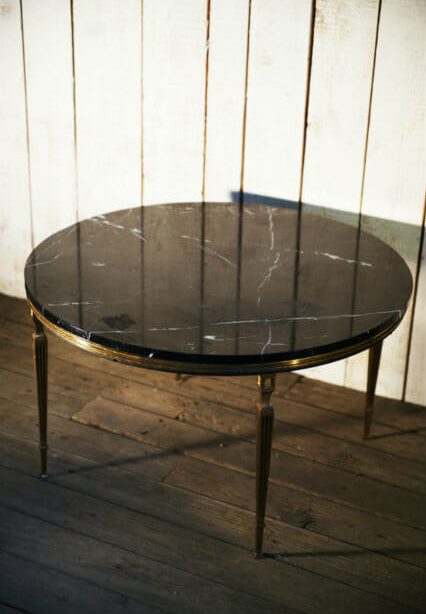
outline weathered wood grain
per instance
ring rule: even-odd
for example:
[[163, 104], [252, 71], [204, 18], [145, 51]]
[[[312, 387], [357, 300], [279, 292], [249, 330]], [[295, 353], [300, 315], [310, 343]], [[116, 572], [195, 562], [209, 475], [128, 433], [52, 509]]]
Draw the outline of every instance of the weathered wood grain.
[[[153, 389], [143, 384], [120, 380], [117, 376], [104, 374], [102, 378], [96, 372], [92, 373], [87, 368], [80, 365], [64, 363], [58, 358], [50, 367], [51, 381], [62, 386], [72, 388], [76, 377], [84, 385], [86, 392], [120, 403], [124, 400], [130, 407], [126, 407], [125, 417], [129, 422], [121, 421], [121, 412], [113, 411], [102, 424], [104, 428], [114, 430], [118, 417], [118, 428], [133, 437], [142, 438], [139, 427], [140, 419], [137, 408], [147, 411], [146, 420], [153, 429], [160, 415], [164, 418], [161, 430], [155, 429], [156, 435], [161, 433], [162, 445], [189, 446], [193, 438], [206, 442], [225, 443], [229, 437], [229, 433], [238, 434], [238, 427], [231, 424], [217, 435], [209, 428], [208, 430], [176, 420], [183, 412], [200, 411], [206, 408], [207, 404], [200, 405], [190, 399], [165, 390]], [[354, 468], [354, 473], [350, 476], [339, 466], [345, 463], [350, 468], [351, 459], [345, 451], [335, 459], [335, 465], [328, 466], [298, 455], [302, 450], [296, 450], [296, 455], [288, 450], [277, 453], [276, 470], [272, 467], [273, 475], [287, 483], [291, 475], [290, 482], [305, 490], [307, 484], [316, 491], [322, 488], [329, 498], [359, 507], [360, 499], [364, 509], [383, 514], [383, 507], [390, 518], [400, 518], [401, 511], [395, 504], [399, 491], [392, 486], [363, 476]], [[422, 499], [420, 494], [404, 490], [406, 503], [403, 520], [414, 526], [425, 526], [425, 518], [421, 511]], [[250, 443], [240, 440], [238, 444], [246, 453], [247, 462], [250, 462]], [[217, 404], [213, 409], [225, 420], [229, 411]], [[358, 451], [367, 455], [373, 452], [360, 446]], [[27, 373], [31, 364], [31, 356], [27, 354]], [[85, 420], [84, 415], [78, 414], [75, 419]], [[211, 456], [215, 448], [209, 449], [205, 452]], [[226, 459], [225, 446], [220, 456]], [[0, 358], [5, 350], [4, 345], [0, 350]], [[190, 454], [200, 454], [197, 449]], [[17, 353], [22, 356], [24, 352], [21, 350]], [[230, 456], [231, 465], [235, 462]], [[385, 499], [387, 505], [381, 505]], [[108, 418], [113, 422], [108, 425]], [[347, 487], [350, 479], [351, 488]], [[152, 432], [146, 436], [152, 437]]]
[[[132, 437], [142, 439], [138, 409], [148, 410], [146, 421], [161, 438], [161, 446], [191, 446], [192, 438], [205, 443], [215, 441], [217, 445], [204, 451], [212, 461], [219, 452], [218, 461], [234, 464], [236, 459], [225, 453], [230, 447], [216, 448], [221, 443], [225, 443], [229, 438], [228, 432], [216, 434], [211, 431], [175, 419], [195, 403], [191, 399], [158, 388], [153, 390], [143, 384], [120, 380], [117, 376], [93, 373], [84, 366], [61, 362], [58, 358], [50, 367], [50, 382], [72, 389], [77, 377], [88, 394], [100, 396], [118, 403], [125, 401], [128, 405], [121, 421], [121, 411], [113, 411], [111, 415], [102, 416], [102, 426], [110, 430], [116, 428], [116, 422], [121, 433], [125, 432]], [[365, 509], [382, 515], [385, 508], [387, 517], [400, 519], [414, 526], [425, 526], [425, 518], [421, 511], [421, 494], [404, 491], [406, 506], [402, 511], [395, 503], [401, 491], [392, 486], [355, 473], [350, 476], [339, 467], [327, 466], [298, 455], [275, 451], [277, 459], [272, 466], [272, 478], [291, 483], [304, 490], [311, 488], [316, 492], [323, 489], [322, 494], [332, 499], [357, 507], [361, 505]], [[246, 462], [251, 464], [254, 445], [240, 439], [237, 446], [245, 451]], [[162, 429], [155, 428], [160, 416], [163, 417]], [[26, 358], [28, 371], [31, 367], [31, 355]], [[226, 410], [218, 405], [215, 409], [225, 415]], [[85, 420], [84, 414], [76, 414], [75, 419]], [[1, 346], [0, 358], [5, 351], [5, 346]], [[200, 450], [191, 450], [191, 454], [200, 454]], [[154, 436], [151, 431], [146, 437]], [[351, 488], [347, 487], [350, 479]], [[109, 417], [113, 422], [108, 424]], [[24, 352], [19, 350], [21, 357]], [[148, 429], [143, 427], [142, 432]]]
[[[179, 475], [204, 475], [203, 490], [208, 497], [253, 510], [254, 475], [245, 470], [243, 466], [236, 464], [235, 471], [229, 468], [211, 464], [201, 459], [179, 454], [175, 447], [164, 449], [144, 443], [138, 443], [99, 429], [84, 428], [72, 422], [62, 420], [54, 414], [50, 416], [50, 442], [54, 449], [65, 450], [67, 454], [76, 454], [90, 461], [83, 470], [98, 475], [104, 466], [120, 468], [153, 479], [165, 481], [179, 479]], [[376, 516], [316, 496], [308, 492], [302, 492], [289, 485], [274, 484], [269, 495], [268, 515], [294, 527], [305, 528], [324, 537], [330, 536], [346, 543], [383, 552], [390, 556], [426, 567], [424, 550], [417, 547], [425, 541], [424, 533]], [[0, 402], [2, 430], [26, 438], [33, 439], [37, 438], [36, 411], [22, 406], [17, 413], [15, 404]], [[213, 535], [223, 537], [224, 510], [212, 511], [211, 503], [205, 507], [205, 501], [198, 498], [194, 504], [198, 518], [203, 509], [203, 532], [212, 530], [212, 516], [220, 519], [220, 526]], [[238, 539], [231, 528], [227, 527], [225, 533], [232, 542], [247, 546], [251, 539], [250, 520], [243, 524], [232, 522], [230, 527], [241, 526], [244, 533]], [[191, 507], [186, 499], [176, 499], [176, 492], [170, 493], [166, 487], [164, 492], [171, 507], [169, 518], [175, 518], [174, 506], [184, 510]], [[29, 456], [21, 467], [37, 474], [38, 454]], [[193, 526], [194, 520], [192, 516], [187, 517], [181, 512], [179, 518]], [[284, 538], [282, 548], [286, 550], [288, 540]], [[151, 506], [149, 497], [143, 504]], [[19, 455], [15, 447], [14, 458]], [[129, 490], [134, 491], [134, 486], [129, 485]], [[158, 509], [167, 510], [163, 504]], [[149, 507], [150, 513], [157, 507]], [[111, 483], [107, 490], [113, 488]], [[95, 463], [102, 465], [96, 468]]]
[[0, 584], [0, 601], [6, 602], [8, 606], [0, 604], [0, 613], [11, 614], [18, 612], [37, 614], [75, 614], [76, 611], [100, 614], [107, 612], [113, 614], [128, 612], [132, 614], [166, 614], [166, 611], [158, 608], [153, 604], [144, 604], [141, 600], [136, 601], [121, 593], [116, 593], [110, 589], [89, 583], [85, 580], [61, 572], [51, 567], [30, 560], [26, 557], [17, 556], [14, 552], [7, 552], [0, 547], [0, 568], [2, 580]]
[[[206, 604], [200, 597], [196, 607], [178, 594], [171, 607], [164, 586], [146, 572], [144, 587], [147, 599], [136, 589], [137, 575], [122, 581], [123, 570], [109, 570], [117, 552], [130, 552], [130, 560], [154, 561], [155, 569], [166, 567], [171, 578], [196, 577], [198, 590], [212, 596], [223, 586], [224, 611], [265, 611], [276, 611], [327, 612], [336, 591], [335, 611], [421, 611], [425, 606], [426, 532], [409, 524], [423, 525], [421, 496], [424, 466], [423, 432], [409, 433], [381, 418], [376, 428], [380, 438], [362, 444], [356, 427], [361, 423], [363, 394], [351, 403], [342, 388], [325, 385], [291, 374], [283, 375], [275, 399], [277, 417], [266, 535], [267, 551], [271, 553], [260, 571], [250, 554], [254, 514], [254, 454], [252, 413], [257, 394], [254, 378], [214, 378], [192, 377], [177, 382], [171, 374], [150, 372], [103, 361], [51, 337], [50, 417], [50, 484], [38, 482], [37, 420], [30, 348], [31, 324], [22, 302], [8, 299], [0, 302], [0, 471], [2, 504], [27, 518], [30, 509], [34, 528], [41, 522], [45, 546], [35, 546], [29, 566], [55, 570], [75, 582], [82, 568], [73, 556], [74, 543], [93, 553], [101, 543], [94, 568], [88, 556], [92, 584], [146, 605], [151, 602], [167, 611], [209, 611], [214, 597]], [[391, 422], [412, 422], [420, 430], [422, 408], [392, 402]], [[58, 530], [63, 541], [73, 535], [64, 560], [57, 563], [50, 547]], [[87, 417], [92, 427], [75, 421]], [[26, 550], [32, 541], [19, 541]], [[106, 582], [112, 572], [112, 585]]]
[[[175, 446], [186, 454], [233, 467], [240, 466], [243, 459], [244, 469], [252, 472], [254, 468], [254, 443], [226, 434], [188, 424], [162, 414], [162, 418], [152, 413], [146, 412], [142, 422], [140, 410], [129, 406], [124, 407], [112, 401], [97, 398], [72, 417], [75, 420], [139, 440], [157, 444], [165, 448]], [[283, 484], [290, 483], [301, 489], [311, 491], [334, 500], [390, 518], [398, 520], [415, 527], [426, 528], [426, 519], [424, 513], [426, 496], [395, 487], [357, 474], [350, 475], [339, 469], [312, 462], [308, 459], [277, 450], [273, 444], [270, 479]], [[403, 509], [396, 503], [402, 495], [406, 501]]]
[[[325, 535], [333, 535], [347, 542], [372, 547], [386, 552], [393, 556], [422, 564], [422, 552], [415, 547], [424, 540], [420, 533], [393, 523], [384, 519], [369, 515], [293, 489], [291, 486], [283, 487], [275, 485], [269, 498], [270, 504], [269, 513], [291, 525], [305, 527]], [[112, 466], [122, 466], [129, 470], [139, 472], [157, 479], [163, 479], [175, 469], [177, 456], [174, 448], [166, 451], [144, 444], [139, 449], [134, 445], [127, 450], [127, 446], [119, 443], [122, 439], [101, 431], [85, 430], [79, 433], [73, 425], [67, 421], [61, 425], [55, 417], [51, 415], [50, 422], [51, 439], [54, 445], [93, 459], [99, 463], [106, 463]], [[31, 412], [8, 412], [9, 405], [2, 403], [2, 420], [3, 430], [16, 430], [25, 436], [36, 437], [36, 427], [31, 422]], [[231, 489], [236, 488], [235, 483], [239, 478], [231, 478], [225, 473], [221, 479], [214, 478], [215, 469], [209, 482], [210, 474], [204, 463], [197, 463], [205, 468], [199, 470], [204, 473], [213, 490], [213, 496], [228, 501], [229, 497], [227, 484], [233, 485]], [[194, 464], [194, 459], [180, 456], [178, 466], [186, 463]], [[247, 492], [254, 490], [254, 484], [250, 490], [242, 485], [243, 500], [247, 501]], [[34, 455], [30, 463], [35, 473], [38, 455]], [[241, 499], [241, 495], [236, 492], [237, 502]], [[393, 544], [390, 553], [388, 544]], [[241, 470], [237, 463], [236, 470]], [[411, 543], [410, 547], [407, 552], [407, 545]], [[35, 421], [35, 411], [32, 415]]]
[[[374, 438], [366, 441], [361, 440], [364, 395], [357, 394], [359, 414], [358, 418], [333, 412], [288, 398], [287, 392], [301, 377], [290, 373], [277, 375], [277, 389], [273, 397], [277, 420], [288, 425], [306, 426], [308, 429], [353, 442], [358, 445], [385, 451], [420, 462], [426, 462], [426, 451], [423, 438], [414, 433], [398, 435], [392, 427], [388, 427], [375, 421]], [[50, 351], [52, 355], [71, 362], [78, 362], [99, 371], [108, 372], [161, 389], [171, 390], [180, 395], [192, 398], [194, 394], [205, 400], [226, 405], [252, 414], [258, 395], [255, 377], [218, 378], [208, 377], [193, 377], [176, 382], [174, 375], [100, 361], [97, 357], [81, 351], [53, 337], [50, 337]], [[30, 348], [30, 333], [25, 326], [8, 321], [7, 325], [0, 326], [0, 340], [21, 347]]]
[[[60, 509], [66, 506], [73, 514], [68, 514], [62, 510], [62, 514], [74, 528], [65, 527], [58, 515], [54, 524], [10, 508], [0, 507], [0, 532], [3, 549], [28, 558], [43, 565], [48, 562], [64, 573], [68, 573], [115, 591], [119, 589], [133, 600], [147, 602], [146, 612], [152, 606], [154, 611], [158, 608], [171, 612], [217, 612], [216, 606], [228, 614], [232, 612], [258, 614], [263, 606], [278, 614], [279, 607], [270, 602], [258, 599], [254, 596], [228, 588], [218, 583], [206, 580], [165, 563], [160, 562], [151, 556], [144, 556], [141, 542], [140, 554], [136, 554], [128, 548], [112, 545], [114, 538], [96, 539], [79, 531], [75, 523], [87, 513], [94, 515], [108, 515], [109, 508], [87, 511], [79, 497], [74, 493], [58, 491], [58, 487], [53, 487]], [[119, 533], [121, 525], [115, 524], [115, 531]], [[49, 499], [49, 493], [44, 493], [45, 501]], [[9, 481], [8, 485], [11, 492], [13, 484]], [[74, 516], [73, 523], [68, 516]], [[14, 474], [12, 482], [18, 478]], [[290, 608], [283, 611], [292, 612]], [[32, 480], [36, 486], [38, 481]]]
[[[365, 446], [389, 452], [395, 455], [414, 460], [424, 462], [426, 455], [424, 440], [425, 431], [417, 429], [399, 432], [392, 425], [386, 426], [383, 421], [388, 421], [389, 410], [397, 410], [401, 416], [407, 414], [407, 419], [412, 421], [412, 416], [422, 414], [422, 408], [378, 397], [372, 438], [366, 441], [361, 440], [365, 398], [363, 393], [351, 392], [339, 387], [317, 387], [317, 383], [303, 381], [299, 375], [288, 373], [277, 375], [277, 387], [273, 397], [277, 420], [290, 424], [302, 426]], [[195, 377], [185, 378], [176, 384], [174, 375], [130, 367], [102, 361], [97, 357], [77, 349], [50, 335], [50, 353], [67, 361], [83, 364], [103, 372], [110, 372], [130, 380], [134, 380], [168, 390], [172, 389], [177, 393], [191, 398], [194, 394], [208, 401], [224, 403], [228, 406], [252, 413], [258, 395], [254, 376], [229, 378]], [[31, 332], [25, 324], [27, 315], [18, 309], [17, 304], [16, 319], [0, 326], [0, 340], [21, 347], [30, 348]], [[12, 315], [9, 310], [14, 303], [9, 297], [1, 303], [6, 305], [4, 316]], [[298, 380], [302, 386], [294, 391], [294, 396], [286, 394]], [[321, 401], [322, 407], [317, 405], [312, 390], [318, 390]], [[305, 398], [312, 405], [302, 402]], [[281, 397], [287, 399], [283, 403]], [[331, 396], [326, 392], [332, 392]]]
[[[309, 537], [309, 532], [296, 532], [296, 544], [290, 534], [280, 534], [272, 529], [273, 540], [277, 546], [283, 545], [286, 537], [288, 545], [283, 554], [274, 561], [265, 562], [268, 582], [262, 576], [254, 578], [250, 570], [254, 561], [223, 542], [212, 541], [201, 528], [197, 502], [191, 503], [190, 495], [186, 497], [188, 503], [179, 507], [184, 515], [192, 514], [193, 522], [189, 523], [190, 531], [195, 531], [193, 538], [188, 535], [188, 529], [174, 525], [176, 501], [164, 499], [172, 525], [159, 522], [150, 514], [141, 516], [130, 510], [145, 510], [150, 490], [154, 499], [160, 496], [161, 489], [140, 483], [137, 489], [131, 474], [121, 474], [125, 484], [115, 480], [113, 474], [108, 481], [108, 472], [101, 468], [90, 480], [90, 472], [78, 471], [67, 474], [66, 467], [77, 458], [68, 457], [65, 465], [62, 453], [60, 461], [55, 455], [55, 469], [61, 469], [58, 473], [54, 472], [51, 478], [55, 483], [59, 482], [67, 488], [82, 490], [102, 501], [92, 501], [90, 497], [69, 493], [61, 489], [60, 497], [56, 494], [53, 503], [40, 487], [28, 485], [37, 513], [50, 522], [66, 524], [67, 528], [80, 532], [87, 532], [101, 540], [119, 544], [148, 556], [166, 558], [169, 564], [196, 568], [199, 574], [213, 576], [219, 581], [224, 578], [233, 585], [243, 587], [246, 591], [260, 593], [274, 599], [281, 594], [278, 587], [297, 572], [298, 562], [294, 571], [280, 568], [284, 561], [292, 562], [292, 554], [299, 552], [300, 562], [311, 552], [311, 566], [320, 576], [333, 567], [328, 561], [326, 544], [314, 546]], [[371, 564], [377, 563], [373, 582], [368, 580], [368, 572], [360, 583], [357, 573], [350, 572], [351, 566], [361, 570], [362, 561], [352, 560], [358, 550], [339, 543], [339, 569], [343, 567], [343, 573], [336, 571], [342, 580], [354, 582], [368, 590], [383, 592], [380, 586], [397, 568], [405, 579], [405, 584], [395, 584], [391, 597], [400, 602], [421, 605], [423, 592], [416, 589], [416, 577], [420, 579], [424, 572], [413, 567], [391, 562], [389, 567], [387, 559], [366, 552], [364, 564], [372, 572]], [[215, 514], [214, 501], [206, 500], [210, 505], [211, 521], [220, 524], [221, 518], [236, 519], [238, 511], [223, 506], [222, 513]], [[225, 555], [218, 571], [214, 561], [221, 549]], [[107, 504], [106, 500], [122, 504], [118, 507]], [[159, 515], [155, 511], [155, 501], [151, 501], [154, 517]], [[104, 519], [100, 527], [97, 519], [101, 514]], [[206, 560], [204, 554], [207, 550], [211, 556]], [[60, 517], [64, 515], [64, 507], [68, 510], [65, 518]], [[240, 514], [246, 519], [247, 514], [241, 510]], [[324, 591], [328, 584], [322, 580]], [[78, 508], [77, 519], [72, 517]], [[317, 577], [314, 584], [322, 581]], [[183, 525], [180, 517], [177, 524]], [[134, 486], [129, 488], [133, 480]]]
[[[391, 454], [386, 456], [382, 451], [377, 451], [357, 443], [345, 442], [297, 425], [282, 421], [275, 422], [273, 444], [275, 449], [284, 451], [359, 475], [363, 475], [416, 492], [426, 493], [426, 465], [407, 459], [402, 464], [400, 458]], [[197, 402], [188, 405], [179, 416], [180, 420], [225, 434], [232, 434], [255, 442], [255, 433], [252, 408], [248, 407], [244, 413], [217, 404]], [[285, 403], [280, 403], [281, 415], [285, 416]]]
[[[289, 391], [288, 398], [307, 403], [315, 406], [324, 407], [343, 414], [353, 416], [362, 416], [364, 409], [364, 394], [354, 390], [348, 390], [343, 387], [327, 385], [321, 382], [308, 382], [302, 379]], [[421, 436], [426, 429], [426, 407], [409, 403], [402, 403], [396, 400], [377, 396], [375, 402], [374, 419], [372, 427], [372, 436], [376, 435], [375, 424], [384, 424], [392, 427], [396, 435], [413, 432], [417, 432]]]

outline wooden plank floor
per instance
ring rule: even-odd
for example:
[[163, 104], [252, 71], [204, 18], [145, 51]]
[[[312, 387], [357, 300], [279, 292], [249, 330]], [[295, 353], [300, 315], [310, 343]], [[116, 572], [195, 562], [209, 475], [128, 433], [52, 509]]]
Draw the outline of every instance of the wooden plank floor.
[[175, 612], [182, 613], [397, 613], [426, 611], [426, 408], [379, 398], [371, 439], [362, 442], [363, 394], [289, 374], [279, 376], [274, 402], [276, 415], [264, 560], [255, 560], [252, 554], [254, 515], [254, 404], [257, 396], [254, 378], [182, 378], [114, 364], [90, 355], [50, 336], [49, 393], [49, 481], [38, 480], [37, 422], [31, 356], [31, 323], [24, 300], [0, 296], [0, 612], [55, 613]]

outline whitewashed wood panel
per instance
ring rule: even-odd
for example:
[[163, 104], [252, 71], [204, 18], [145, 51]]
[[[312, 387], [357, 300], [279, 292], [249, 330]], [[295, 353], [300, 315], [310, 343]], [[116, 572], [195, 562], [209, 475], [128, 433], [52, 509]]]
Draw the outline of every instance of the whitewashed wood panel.
[[164, 202], [197, 201], [201, 200], [203, 159], [207, 6], [206, 0], [181, 0], [178, 4], [173, 0], [144, 0], [143, 29], [143, 109], [144, 203], [149, 204]]
[[[365, 216], [373, 216], [413, 225], [410, 242], [404, 240], [404, 224], [398, 231], [387, 234], [383, 230], [387, 226], [367, 217], [363, 219], [363, 227], [370, 229], [398, 250], [408, 263], [414, 276], [416, 268], [423, 210], [425, 155], [425, 126], [424, 122], [425, 96], [424, 84], [426, 51], [424, 32], [426, 17], [426, 4], [421, 0], [388, 0], [383, 3], [377, 53], [376, 73], [372, 104], [371, 121], [366, 173], [364, 199], [362, 211]], [[384, 342], [377, 389], [378, 394], [401, 399], [411, 314], [410, 306], [403, 322], [394, 334]], [[365, 380], [366, 358], [364, 353], [352, 359], [348, 364], [346, 385], [360, 388]]]
[[21, 31], [20, 6], [18, 0], [13, 0], [0, 6], [0, 291], [15, 296], [24, 296], [24, 283], [23, 274], [25, 260], [31, 249], [31, 221], [26, 133], [24, 76]]
[[341, 0], [337, 2], [318, 0], [316, 14], [305, 166], [303, 188], [303, 202], [353, 212], [359, 211], [366, 134], [377, 19], [377, 0]]
[[[414, 313], [414, 318], [411, 344], [408, 367], [408, 372], [405, 399], [410, 402], [426, 405], [426, 387], [425, 383], [426, 363], [426, 240], [424, 240], [423, 245], [420, 273], [418, 283], [416, 305]], [[423, 231], [426, 232], [426, 227]]]
[[[367, 124], [376, 32], [378, 0], [341, 0], [337, 2], [318, 0], [316, 7], [314, 41], [305, 164], [303, 182], [303, 202], [328, 207], [342, 212], [359, 212]], [[306, 375], [319, 378], [332, 383], [343, 384], [345, 376], [345, 361], [338, 362], [307, 370]]]
[[71, 17], [69, 0], [23, 0], [24, 37], [25, 41], [30, 151], [32, 208], [34, 242], [38, 243], [52, 233], [76, 221], [75, 169], [72, 70]]
[[244, 191], [285, 199], [298, 200], [299, 188], [304, 122], [307, 64], [309, 44], [311, 2], [307, 0], [253, 0], [250, 39], [247, 116], [244, 181]]
[[[19, 0], [8, 0], [0, 8], [0, 291], [23, 297], [23, 265], [32, 243], [74, 220], [78, 210], [79, 218], [131, 205], [202, 199], [204, 152], [206, 200], [225, 200], [239, 190], [242, 154], [244, 97], [249, 0], [210, 0], [210, 39], [207, 43], [207, 0], [73, 0], [22, 0], [26, 79], [24, 71]], [[384, 0], [382, 4], [362, 212], [362, 225], [398, 249], [415, 273], [418, 256], [423, 201], [425, 157], [425, 43], [426, 5], [423, 0]], [[378, 0], [317, 0], [311, 84], [302, 202], [332, 208], [329, 215], [356, 217], [361, 201], [362, 175], [378, 5]], [[244, 179], [244, 191], [297, 201], [299, 196], [310, 31], [311, 0], [252, 0]], [[425, 403], [425, 345], [426, 279], [424, 261], [421, 266], [405, 394], [408, 401]], [[411, 309], [400, 328], [385, 342], [377, 392], [400, 399], [403, 393]], [[366, 354], [304, 373], [363, 390], [366, 381]], [[77, 170], [73, 151], [72, 5], [74, 9], [77, 149]], [[155, 264], [155, 248], [144, 256], [140, 245], [133, 256]], [[91, 292], [91, 280], [81, 279], [82, 296]], [[205, 100], [207, 46], [209, 50], [208, 96]], [[206, 276], [206, 289], [214, 293], [215, 280]], [[27, 88], [29, 149], [27, 143], [25, 84]], [[205, 108], [207, 112], [206, 151], [204, 147]], [[155, 274], [146, 284], [155, 286]]]
[[99, 213], [137, 205], [141, 203], [141, 0], [74, 0], [74, 20], [77, 138], [78, 180], [78, 210], [80, 219]]
[[246, 50], [249, 4], [248, 0], [211, 0], [210, 23], [207, 122], [205, 181], [205, 201], [228, 201], [232, 191], [238, 191], [240, 184], [245, 86]]

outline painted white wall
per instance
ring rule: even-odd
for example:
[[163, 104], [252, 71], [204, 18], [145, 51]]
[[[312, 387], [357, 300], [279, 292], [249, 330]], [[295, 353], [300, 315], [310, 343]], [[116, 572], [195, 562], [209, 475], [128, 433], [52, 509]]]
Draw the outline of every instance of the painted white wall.
[[[426, 3], [422, 0], [214, 0], [36, 0], [5, 0], [0, 7], [0, 292], [23, 297], [23, 265], [31, 248], [47, 235], [72, 222], [97, 213], [133, 205], [202, 199], [226, 200], [241, 188], [247, 192], [324, 206], [354, 215], [362, 213], [361, 223], [397, 248], [408, 262], [416, 280], [416, 296], [401, 327], [385, 343], [377, 391], [381, 394], [426, 405], [425, 355], [426, 278], [424, 260], [419, 253], [424, 232], [425, 107]], [[366, 355], [362, 354], [348, 360], [303, 372], [327, 381], [363, 389], [366, 376]]]

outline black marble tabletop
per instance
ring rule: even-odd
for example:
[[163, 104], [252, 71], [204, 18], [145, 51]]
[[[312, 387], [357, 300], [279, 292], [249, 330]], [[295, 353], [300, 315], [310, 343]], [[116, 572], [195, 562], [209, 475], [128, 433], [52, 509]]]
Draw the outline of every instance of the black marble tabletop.
[[293, 209], [252, 204], [241, 207], [237, 204], [192, 203], [133, 208], [97, 216], [73, 225], [47, 238], [30, 254], [25, 267], [26, 292], [33, 305], [51, 322], [86, 339], [108, 347], [148, 358], [210, 364], [252, 364], [286, 360], [346, 348], [375, 335], [401, 320], [407, 305], [412, 286], [411, 274], [403, 259], [389, 246], [374, 236], [320, 214], [304, 213]]

